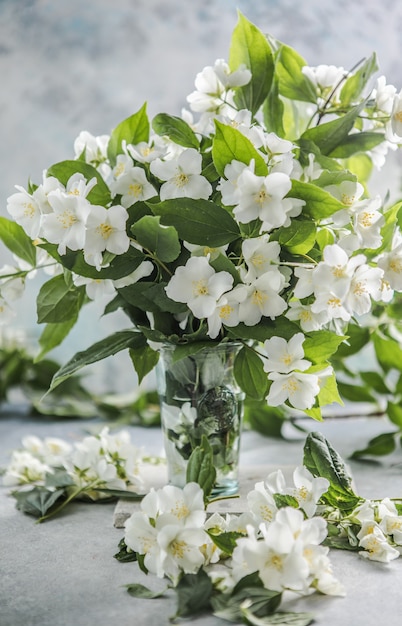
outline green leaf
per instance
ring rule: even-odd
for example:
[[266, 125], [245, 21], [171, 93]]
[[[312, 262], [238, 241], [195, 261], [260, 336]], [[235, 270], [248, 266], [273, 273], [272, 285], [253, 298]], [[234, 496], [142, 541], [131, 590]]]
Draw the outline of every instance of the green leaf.
[[212, 145], [212, 155], [214, 164], [216, 169], [221, 176], [224, 176], [225, 167], [234, 160], [241, 162], [249, 166], [251, 159], [255, 160], [255, 174], [262, 176], [268, 175], [268, 168], [262, 156], [256, 149], [250, 140], [237, 129], [231, 126], [227, 125], [215, 120], [215, 134]]
[[342, 105], [350, 105], [357, 101], [361, 96], [362, 92], [371, 76], [378, 70], [378, 66], [375, 52], [363, 63], [360, 68], [347, 78], [342, 88], [340, 95], [340, 100]]
[[136, 501], [140, 501], [144, 498], [144, 494], [140, 494], [127, 490], [111, 489], [99, 487], [94, 487], [90, 490], [97, 492], [107, 495], [114, 499], [118, 498], [122, 498], [127, 500]]
[[127, 546], [123, 537], [119, 542], [118, 547], [119, 548], [118, 552], [114, 554], [114, 558], [120, 562], [133, 562], [137, 561], [137, 553], [129, 548]]
[[363, 327], [353, 324], [349, 324], [347, 331], [347, 340], [340, 344], [336, 354], [336, 358], [340, 358], [342, 360], [358, 352], [370, 342], [370, 333], [368, 328]]
[[36, 356], [35, 361], [39, 361], [49, 352], [62, 343], [78, 320], [79, 311], [77, 311], [77, 315], [62, 323], [48, 323], [45, 327], [39, 338], [39, 344], [41, 347], [40, 353]]
[[189, 125], [181, 118], [163, 113], [159, 113], [153, 118], [152, 127], [157, 134], [163, 136], [167, 136], [175, 143], [187, 148], [192, 148], [199, 149], [199, 140]]
[[48, 490], [46, 487], [38, 486], [28, 491], [18, 491], [12, 492], [13, 497], [17, 500], [16, 507], [23, 512], [38, 518], [43, 517], [56, 503], [60, 498], [65, 497], [65, 489]]
[[135, 113], [120, 123], [113, 131], [109, 140], [107, 154], [112, 166], [116, 164], [117, 155], [122, 154], [122, 144], [124, 140], [128, 144], [137, 144], [141, 142], [148, 142], [149, 138], [149, 122], [146, 110], [146, 102], [136, 113]]
[[264, 588], [259, 579], [254, 573], [245, 577], [238, 582], [231, 595], [226, 595], [216, 596], [212, 598], [212, 603], [214, 610], [214, 615], [226, 620], [238, 623], [242, 621], [243, 607], [247, 606], [253, 618], [267, 618], [267, 616], [274, 614], [281, 602], [282, 596], [282, 592], [269, 590]]
[[299, 504], [296, 498], [290, 495], [281, 494], [279, 493], [275, 493], [277, 494], [273, 494], [274, 501], [277, 508], [288, 507], [298, 508]]
[[237, 355], [234, 365], [234, 374], [238, 383], [248, 397], [255, 399], [262, 399], [266, 393], [267, 389], [267, 376], [264, 371], [261, 358], [251, 348], [244, 346]]
[[96, 362], [113, 355], [125, 349], [132, 348], [143, 344], [143, 334], [135, 331], [119, 331], [112, 335], [97, 342], [84, 351], [76, 353], [68, 363], [59, 369], [53, 377], [49, 392], [56, 387], [62, 382], [74, 374], [82, 368], [88, 365]]
[[359, 152], [366, 152], [371, 150], [380, 144], [384, 142], [385, 138], [384, 134], [380, 132], [371, 132], [367, 131], [367, 132], [354, 133], [347, 136], [342, 143], [339, 144], [329, 155], [330, 157], [337, 158], [347, 158]]
[[97, 169], [91, 165], [82, 161], [76, 160], [66, 160], [52, 165], [47, 171], [47, 176], [53, 176], [59, 180], [65, 187], [70, 177], [76, 173], [81, 173], [89, 183], [91, 179], [96, 178], [97, 183], [91, 190], [87, 196], [87, 198], [92, 204], [97, 205], [106, 206], [111, 203], [111, 198], [110, 191], [108, 187]]
[[285, 138], [285, 131], [283, 125], [284, 106], [283, 102], [279, 96], [279, 82], [276, 76], [275, 76], [268, 96], [263, 105], [263, 113], [265, 125], [268, 132], [274, 132], [279, 136]]
[[319, 125], [304, 132], [301, 137], [301, 141], [312, 141], [320, 150], [323, 155], [332, 155], [333, 152], [339, 145], [344, 143], [354, 125], [355, 121], [364, 105], [364, 101], [357, 106], [352, 108], [348, 112], [336, 119]]
[[210, 578], [202, 567], [196, 574], [184, 574], [175, 588], [177, 595], [177, 609], [175, 617], [184, 617], [201, 613], [210, 609], [210, 600], [213, 590], [213, 586]]
[[298, 198], [304, 200], [306, 204], [303, 208], [303, 213], [315, 219], [327, 218], [337, 211], [344, 209], [344, 205], [328, 192], [312, 183], [307, 183], [300, 181], [292, 180], [292, 188], [288, 195], [291, 197]]
[[324, 331], [311, 331], [303, 343], [303, 349], [306, 358], [314, 363], [325, 363], [338, 349], [338, 348], [346, 338], [345, 336], [335, 334], [334, 332], [322, 330]]
[[36, 248], [29, 237], [21, 226], [14, 222], [4, 217], [0, 217], [0, 238], [10, 251], [18, 257], [23, 260], [31, 266], [35, 267], [36, 263]]
[[377, 436], [370, 440], [368, 444], [365, 448], [354, 451], [350, 458], [356, 459], [367, 456], [382, 456], [387, 455], [393, 452], [396, 447], [395, 435], [394, 431], [389, 433], [384, 433]]
[[338, 381], [338, 388], [341, 395], [344, 399], [353, 402], [376, 402], [375, 398], [372, 395], [366, 388], [356, 385], [349, 384]]
[[177, 232], [173, 226], [160, 226], [160, 216], [144, 216], [132, 226], [131, 230], [138, 243], [145, 249], [155, 254], [157, 258], [164, 262], [172, 262], [180, 255], [181, 248]]
[[45, 477], [45, 486], [48, 488], [56, 487], [59, 488], [63, 488], [71, 486], [75, 484], [74, 481], [70, 475], [66, 470], [60, 469], [61, 470], [56, 469], [53, 473], [47, 473]]
[[269, 93], [272, 81], [274, 69], [274, 64], [272, 51], [265, 36], [255, 25], [250, 22], [239, 12], [238, 15], [238, 21], [233, 31], [231, 42], [229, 60], [230, 69], [233, 71], [237, 70], [240, 66], [244, 65], [251, 71], [252, 77], [248, 84], [237, 89], [235, 99], [239, 109], [249, 109], [253, 115], [257, 112]]
[[402, 408], [400, 404], [396, 404], [391, 402], [388, 402], [387, 407], [387, 414], [391, 422], [395, 424], [398, 428], [400, 430], [402, 430]]
[[294, 49], [286, 45], [281, 44], [279, 52], [278, 59], [276, 66], [276, 73], [279, 83], [279, 93], [289, 99], [316, 103], [317, 97], [315, 87], [311, 81], [303, 74], [302, 69], [307, 63]]
[[200, 199], [196, 200], [189, 198], [179, 198], [149, 205], [155, 215], [160, 215], [162, 224], [174, 226], [181, 239], [193, 244], [212, 247], [219, 247], [238, 239], [240, 235], [238, 225], [227, 211], [215, 203]]
[[374, 391], [380, 394], [386, 395], [391, 393], [384, 381], [384, 378], [377, 372], [360, 372], [360, 376], [363, 381]]
[[328, 491], [321, 498], [332, 506], [334, 506], [342, 510], [351, 510], [360, 502], [360, 498], [354, 492], [352, 486], [352, 478], [349, 474], [342, 459], [320, 432], [312, 432], [308, 434], [304, 447], [304, 454], [303, 465], [315, 476], [325, 477], [330, 483]]
[[197, 482], [204, 491], [204, 500], [206, 500], [211, 493], [216, 480], [216, 471], [213, 460], [213, 450], [205, 434], [203, 435], [201, 440], [201, 444], [193, 450], [187, 464], [186, 475], [186, 482]]
[[139, 583], [135, 583], [133, 584], [129, 584], [125, 585], [128, 592], [131, 596], [142, 599], [153, 599], [165, 596], [166, 589], [158, 592], [154, 592], [145, 586]]
[[58, 275], [46, 282], [40, 289], [37, 299], [37, 323], [61, 323], [76, 319], [85, 297], [85, 289], [67, 285], [63, 275]]
[[232, 555], [233, 551], [237, 544], [237, 539], [243, 536], [243, 533], [232, 531], [224, 532], [217, 534], [212, 533], [214, 532], [206, 531], [214, 543], [224, 554], [228, 555]]
[[307, 254], [312, 248], [314, 246], [316, 234], [316, 227], [314, 221], [302, 220], [296, 220], [298, 219], [292, 221], [290, 226], [279, 230], [279, 243], [293, 254], [300, 255]]
[[268, 616], [258, 617], [246, 606], [241, 606], [241, 613], [246, 623], [250, 626], [272, 626], [276, 625], [289, 626], [308, 626], [315, 621], [314, 615], [311, 613], [280, 612], [278, 612]]
[[398, 371], [402, 371], [402, 348], [398, 342], [392, 339], [383, 337], [377, 333], [374, 334], [372, 339], [376, 355], [378, 361], [385, 371], [388, 371], [393, 368], [397, 369]]
[[140, 384], [146, 375], [152, 371], [156, 365], [159, 359], [159, 355], [156, 351], [151, 349], [147, 343], [145, 342], [143, 346], [129, 349], [129, 354], [133, 364], [138, 377], [138, 383]]

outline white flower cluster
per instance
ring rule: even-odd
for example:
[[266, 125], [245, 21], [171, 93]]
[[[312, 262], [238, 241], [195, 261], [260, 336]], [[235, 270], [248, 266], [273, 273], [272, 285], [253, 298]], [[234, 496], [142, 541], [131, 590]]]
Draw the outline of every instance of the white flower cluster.
[[14, 451], [8, 466], [3, 477], [3, 484], [7, 486], [37, 485], [44, 484], [47, 474], [51, 474], [60, 469], [65, 469], [75, 486], [84, 492], [89, 497], [94, 500], [101, 498], [102, 494], [91, 489], [98, 488], [132, 491], [138, 493], [144, 493], [144, 482], [141, 473], [142, 451], [131, 443], [129, 434], [126, 430], [112, 435], [107, 428], [103, 428], [99, 435], [86, 437], [73, 445], [59, 438], [46, 438], [42, 440], [35, 436], [25, 437], [22, 441], [23, 449]]
[[[258, 483], [248, 495], [248, 511], [238, 516], [222, 515], [215, 513], [206, 519], [203, 501], [203, 493], [197, 483], [189, 483], [182, 489], [170, 486], [149, 493], [141, 502], [141, 510], [134, 513], [125, 523], [125, 544], [143, 558], [144, 565], [149, 572], [161, 577], [166, 576], [176, 583], [182, 573], [196, 573], [203, 565], [213, 581], [222, 589], [231, 589], [244, 576], [257, 571], [266, 589], [281, 591], [289, 589], [303, 595], [312, 593], [316, 589], [323, 593], [334, 595], [343, 595], [343, 588], [333, 575], [328, 554], [329, 549], [321, 545], [327, 534], [326, 521], [320, 517], [306, 517], [308, 511], [312, 516], [316, 510], [316, 503], [329, 484], [326, 479], [314, 478], [306, 469], [298, 468], [294, 473], [295, 486], [287, 488], [281, 470], [268, 477], [266, 483]], [[239, 536], [231, 557], [221, 551], [213, 541], [213, 536], [234, 531]], [[301, 504], [299, 510], [288, 506], [277, 509], [274, 494], [291, 495]]]

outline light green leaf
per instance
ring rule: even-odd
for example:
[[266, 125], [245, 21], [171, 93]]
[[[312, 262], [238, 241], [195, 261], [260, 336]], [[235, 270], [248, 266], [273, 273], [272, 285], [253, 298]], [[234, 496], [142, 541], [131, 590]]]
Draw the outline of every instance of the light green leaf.
[[86, 178], [87, 182], [96, 177], [97, 184], [91, 189], [87, 197], [92, 204], [97, 205], [106, 206], [111, 203], [111, 197], [109, 188], [96, 168], [89, 164], [79, 160], [66, 160], [52, 165], [47, 171], [47, 176], [53, 176], [59, 180], [65, 187], [70, 177], [76, 173], [80, 173]]
[[388, 402], [387, 407], [387, 414], [391, 422], [395, 424], [399, 429], [400, 430], [402, 430], [402, 407], [398, 404], [396, 404], [392, 402]]
[[46, 282], [40, 289], [37, 299], [37, 318], [38, 323], [63, 323], [76, 318], [85, 298], [85, 289], [72, 287], [66, 283], [63, 275], [58, 275]]
[[122, 144], [124, 140], [128, 144], [137, 144], [141, 142], [148, 142], [149, 138], [149, 122], [146, 110], [146, 102], [136, 113], [135, 113], [120, 123], [113, 131], [109, 140], [107, 154], [112, 166], [116, 164], [117, 155], [122, 154]]
[[199, 149], [199, 140], [189, 125], [181, 118], [163, 113], [160, 113], [153, 118], [152, 127], [157, 134], [163, 136], [167, 136], [175, 143], [187, 148], [192, 148]]
[[255, 174], [262, 176], [268, 175], [268, 168], [262, 156], [256, 149], [250, 140], [246, 137], [237, 129], [215, 120], [216, 131], [213, 139], [212, 150], [213, 161], [216, 169], [221, 176], [224, 176], [225, 167], [234, 160], [241, 162], [249, 166], [251, 160], [255, 161]]
[[138, 243], [145, 249], [155, 254], [157, 258], [164, 262], [172, 262], [180, 255], [181, 247], [177, 232], [173, 226], [160, 226], [160, 216], [144, 216], [132, 226], [131, 230]]
[[312, 183], [307, 183], [296, 180], [292, 180], [292, 188], [288, 195], [297, 198], [304, 200], [306, 204], [303, 208], [303, 213], [310, 216], [315, 219], [320, 219], [328, 217], [337, 211], [345, 208], [343, 204], [328, 192]]
[[360, 68], [347, 78], [342, 88], [340, 95], [340, 101], [343, 106], [352, 104], [361, 98], [362, 93], [370, 78], [378, 69], [376, 55], [374, 52], [361, 66]]
[[248, 109], [254, 114], [257, 112], [269, 93], [272, 81], [274, 69], [274, 64], [272, 51], [264, 34], [253, 24], [249, 21], [239, 12], [238, 15], [238, 22], [233, 31], [231, 42], [229, 60], [230, 69], [234, 71], [244, 64], [251, 72], [252, 76], [250, 82], [244, 86], [237, 89], [235, 99], [239, 109]]
[[53, 377], [49, 391], [53, 390], [58, 385], [84, 367], [91, 364], [113, 355], [125, 349], [132, 348], [143, 344], [144, 339], [141, 333], [134, 331], [119, 331], [112, 335], [97, 342], [85, 350], [77, 353], [64, 366], [59, 369]]
[[166, 589], [158, 592], [154, 592], [145, 586], [139, 583], [135, 583], [133, 584], [129, 584], [125, 585], [126, 588], [129, 594], [134, 597], [144, 599], [153, 599], [165, 596]]
[[154, 214], [160, 216], [163, 224], [174, 226], [180, 238], [190, 243], [212, 247], [219, 247], [238, 239], [240, 235], [238, 225], [228, 212], [218, 205], [207, 200], [186, 198], [178, 198], [158, 203], [149, 205]]
[[262, 399], [266, 393], [267, 389], [267, 376], [264, 371], [261, 358], [251, 348], [244, 346], [237, 355], [234, 366], [234, 372], [236, 380], [248, 397], [255, 399]]
[[285, 132], [283, 124], [284, 108], [284, 104], [279, 95], [279, 82], [277, 77], [275, 76], [269, 93], [263, 105], [263, 113], [265, 125], [268, 132], [274, 132], [279, 136], [285, 138]]
[[398, 371], [402, 371], [402, 348], [398, 342], [392, 339], [383, 337], [377, 333], [374, 334], [372, 339], [376, 355], [378, 361], [385, 371], [388, 371], [393, 368], [397, 369]]
[[35, 267], [36, 263], [36, 248], [33, 244], [29, 236], [25, 232], [21, 226], [14, 222], [4, 217], [0, 217], [0, 238], [10, 251], [18, 257], [28, 263], [30, 266]]
[[316, 227], [313, 221], [295, 219], [291, 222], [290, 226], [279, 230], [279, 243], [293, 254], [300, 255], [307, 254], [312, 248], [314, 246], [316, 234]]
[[287, 45], [281, 44], [279, 52], [278, 59], [276, 66], [276, 73], [279, 83], [279, 93], [289, 99], [316, 103], [317, 97], [315, 87], [311, 81], [302, 73], [302, 68], [308, 64], [296, 51]]
[[241, 613], [244, 619], [249, 626], [304, 626], [308, 626], [314, 622], [314, 615], [311, 613], [280, 612], [278, 612], [267, 616], [259, 617], [246, 606], [241, 606]]
[[330, 331], [321, 330], [323, 331], [311, 331], [303, 343], [303, 349], [306, 358], [314, 363], [324, 363], [336, 352], [339, 346], [346, 338], [346, 336], [338, 335]]

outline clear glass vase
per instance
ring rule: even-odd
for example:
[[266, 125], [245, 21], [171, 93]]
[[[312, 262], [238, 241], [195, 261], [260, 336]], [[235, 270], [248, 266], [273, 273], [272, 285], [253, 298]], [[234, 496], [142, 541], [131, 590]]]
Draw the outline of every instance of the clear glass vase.
[[157, 388], [160, 401], [161, 419], [168, 470], [169, 483], [181, 487], [185, 485], [187, 462], [194, 448], [200, 444], [202, 435], [206, 435], [213, 451], [217, 475], [213, 495], [232, 495], [238, 491], [238, 470], [240, 442], [244, 402], [244, 394], [235, 381], [233, 370], [235, 356], [241, 347], [240, 343], [228, 342], [206, 348], [190, 356], [175, 360], [174, 355], [175, 345], [167, 344], [160, 348], [160, 356], [157, 368]]

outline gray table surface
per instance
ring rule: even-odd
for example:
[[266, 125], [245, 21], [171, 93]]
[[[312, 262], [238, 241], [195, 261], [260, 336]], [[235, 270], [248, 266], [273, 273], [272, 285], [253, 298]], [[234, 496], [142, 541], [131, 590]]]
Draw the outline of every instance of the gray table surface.
[[[0, 486], [0, 626], [108, 626], [112, 624], [124, 626], [163, 626], [175, 612], [175, 596], [169, 591], [164, 598], [152, 600], [133, 599], [125, 590], [125, 585], [139, 581], [155, 590], [166, 588], [166, 582], [141, 573], [135, 563], [121, 564], [113, 557], [124, 531], [113, 526], [114, 505], [73, 504], [67, 512], [51, 521], [38, 525], [33, 518], [16, 510], [14, 499], [8, 495], [10, 489]], [[391, 626], [401, 626], [402, 557], [386, 565], [365, 560], [352, 553], [332, 550], [331, 557], [335, 574], [345, 584], [347, 596], [343, 598], [316, 595], [283, 603], [283, 610], [310, 611], [315, 614], [317, 626], [377, 626], [381, 622]], [[0, 468], [8, 463], [13, 449], [20, 447], [22, 437], [29, 435], [62, 437], [72, 442], [78, 440], [101, 425], [92, 421], [70, 420], [57, 421], [3, 413], [0, 417]], [[392, 430], [387, 419], [363, 418], [337, 418], [318, 423], [306, 419], [303, 425], [310, 430], [320, 430], [345, 459], [352, 451], [365, 445], [370, 437]], [[399, 451], [377, 463], [349, 462], [359, 494], [368, 497], [402, 497], [402, 455]], [[255, 432], [247, 431], [242, 436], [241, 467], [264, 465], [277, 467], [301, 464], [304, 437], [288, 441], [265, 438]], [[132, 442], [145, 447], [149, 453], [159, 455], [163, 449], [160, 430], [130, 427]], [[190, 622], [202, 626], [222, 626], [225, 622], [212, 616], [202, 616]]]

